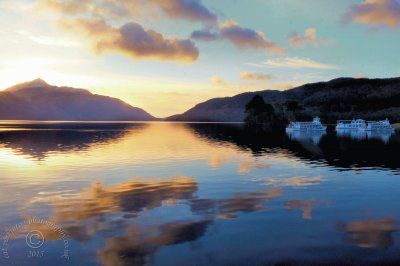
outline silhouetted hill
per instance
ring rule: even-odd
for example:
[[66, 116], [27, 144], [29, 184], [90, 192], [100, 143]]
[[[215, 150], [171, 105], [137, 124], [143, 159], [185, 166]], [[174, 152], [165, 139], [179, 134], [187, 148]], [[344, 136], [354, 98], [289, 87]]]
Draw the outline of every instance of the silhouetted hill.
[[177, 121], [216, 121], [239, 122], [243, 121], [244, 117], [244, 112], [245, 106], [250, 100], [254, 95], [258, 94], [262, 96], [267, 101], [277, 101], [282, 95], [280, 91], [274, 91], [268, 90], [255, 93], [256, 92], [248, 92], [237, 95], [232, 97], [216, 98], [211, 99], [202, 103], [198, 104], [184, 113], [182, 114], [172, 116], [166, 119], [168, 120]]
[[245, 93], [230, 97], [212, 99], [199, 104], [182, 114], [169, 117], [168, 120], [187, 121], [213, 121], [242, 122], [245, 116], [245, 105], [256, 95], [262, 96], [266, 102], [272, 104], [278, 113], [283, 113], [286, 118], [290, 119], [290, 114], [287, 113], [286, 104], [290, 101], [297, 101], [300, 107], [296, 112], [297, 118], [308, 118], [316, 115], [320, 116], [326, 121], [333, 122], [337, 119], [351, 119], [354, 117], [362, 117], [368, 119], [378, 119], [387, 117], [394, 121], [400, 121], [400, 78], [382, 79], [369, 79], [340, 78], [325, 82], [320, 82], [311, 84], [307, 84], [285, 91], [273, 91], [269, 90]]
[[155, 118], [145, 111], [139, 108], [130, 105], [118, 99], [99, 95], [93, 94], [87, 90], [67, 87], [59, 87], [50, 85], [40, 79], [19, 84], [0, 92], [0, 119], [5, 120], [77, 120], [108, 120], [113, 121], [117, 120], [126, 121], [130, 120], [134, 121], [141, 120], [154, 120]]

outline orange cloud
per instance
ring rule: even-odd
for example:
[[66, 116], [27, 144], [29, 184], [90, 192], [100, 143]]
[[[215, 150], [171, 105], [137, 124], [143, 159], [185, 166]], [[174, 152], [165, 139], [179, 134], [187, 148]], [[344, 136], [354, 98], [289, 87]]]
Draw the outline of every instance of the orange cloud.
[[325, 69], [333, 69], [337, 66], [317, 62], [310, 59], [305, 58], [293, 57], [285, 57], [287, 58], [270, 59], [264, 62], [263, 62], [261, 66], [268, 66], [286, 68], [306, 68]]
[[358, 73], [354, 75], [354, 78], [367, 78], [367, 75], [362, 73]]
[[[38, 4], [38, 8], [41, 9], [46, 9], [55, 10], [60, 12], [64, 14], [73, 15], [78, 14], [80, 13], [88, 10], [90, 6], [90, 1], [88, 0], [76, 1], [69, 1], [47, 0], [40, 0]], [[96, 11], [94, 10], [92, 9], [92, 11]]]
[[279, 46], [275, 43], [266, 39], [264, 32], [258, 32], [252, 29], [242, 27], [236, 22], [232, 20], [228, 20], [220, 24], [216, 32], [213, 32], [208, 29], [202, 30], [197, 30], [192, 32], [191, 38], [195, 40], [202, 41], [228, 40], [230, 42], [235, 46], [240, 49], [264, 49], [270, 53], [282, 55], [285, 54], [285, 50]]
[[99, 53], [106, 52], [117, 52], [128, 55], [133, 58], [142, 59], [149, 58], [167, 61], [173, 61], [190, 63], [197, 60], [199, 52], [194, 43], [190, 40], [183, 40], [175, 38], [166, 38], [161, 34], [152, 30], [147, 30], [137, 23], [128, 23], [118, 28], [107, 24], [104, 20], [98, 19], [87, 19], [78, 18], [74, 19], [63, 19], [60, 23], [63, 28], [78, 31], [88, 37], [95, 51]]
[[225, 22], [220, 25], [220, 37], [224, 39], [228, 40], [238, 48], [243, 48], [264, 49], [273, 54], [277, 54], [281, 55], [285, 54], [285, 50], [273, 42], [266, 39], [264, 33], [255, 31], [256, 30], [241, 27], [237, 22], [231, 20]]
[[66, 1], [58, 0], [40, 0], [36, 6], [38, 10], [54, 11], [64, 16], [78, 16], [88, 18], [100, 18], [104, 19], [106, 18], [115, 20], [122, 19], [136, 15], [143, 11], [149, 8], [144, 8], [138, 9], [137, 6], [149, 6], [142, 0], [132, 0], [128, 1], [124, 0], [120, 1], [112, 0], [101, 0], [97, 1], [87, 0], [70, 0]]
[[330, 43], [330, 41], [323, 39], [318, 38], [317, 35], [317, 30], [314, 28], [307, 28], [304, 33], [304, 35], [302, 35], [296, 32], [292, 32], [288, 37], [288, 41], [291, 46], [296, 47], [303, 47], [309, 44], [315, 47], [317, 47], [320, 45], [326, 45]]
[[344, 21], [353, 21], [362, 24], [377, 26], [387, 26], [391, 28], [395, 28], [400, 26], [400, 3], [395, 0], [366, 0], [359, 4], [350, 5], [347, 11], [343, 16]]
[[[247, 77], [249, 82], [244, 83], [242, 82], [234, 82], [225, 80], [219, 76], [215, 75], [210, 78], [210, 82], [215, 86], [219, 86], [221, 90], [225, 90], [228, 93], [240, 93], [251, 90], [255, 91], [270, 90], [286, 90], [302, 84], [304, 83], [293, 84], [293, 83], [270, 84], [263, 82], [253, 82], [256, 81], [266, 81], [265, 79], [263, 80], [262, 76], [258, 76], [264, 74], [254, 74], [258, 75], [252, 78], [258, 78], [258, 80], [252, 79], [248, 76]], [[271, 75], [271, 79], [276, 77]]]
[[216, 76], [212, 76], [210, 80], [212, 81], [210, 82], [214, 85], [221, 86], [226, 86], [227, 84], [220, 76], [214, 75]]
[[191, 39], [193, 39], [199, 41], [214, 41], [218, 39], [219, 38], [218, 33], [211, 32], [207, 30], [195, 30], [197, 31], [193, 31], [191, 35]]
[[240, 79], [244, 80], [261, 81], [267, 81], [275, 78], [275, 76], [270, 74], [253, 73], [248, 71], [245, 71], [240, 73]]
[[[242, 27], [234, 21], [227, 21], [217, 26], [218, 16], [204, 5], [201, 0], [151, 0], [99, 0], [95, 1], [85, 0], [39, 0], [38, 8], [42, 10], [52, 10], [61, 14], [64, 21], [69, 20], [71, 25], [67, 28], [71, 31], [79, 30], [75, 26], [81, 27], [96, 24], [101, 21], [108, 26], [98, 25], [107, 31], [102, 32], [100, 41], [95, 39], [99, 37], [92, 34], [96, 51], [110, 50], [125, 53], [134, 58], [153, 58], [162, 60], [192, 62], [198, 59], [198, 50], [190, 39], [165, 38], [159, 33], [152, 30], [145, 30], [136, 22], [126, 22], [133, 17], [139, 18], [157, 17], [161, 14], [169, 18], [203, 23], [206, 30], [193, 31], [191, 38], [195, 40], [211, 41], [220, 39], [227, 40], [240, 49], [264, 49], [270, 53], [282, 55], [286, 50], [266, 38], [263, 32], [258, 32], [252, 29]], [[216, 29], [216, 32], [211, 32], [210, 29]], [[95, 26], [96, 32], [99, 28]]]
[[153, 0], [153, 2], [161, 8], [165, 14], [172, 18], [182, 19], [186, 19], [192, 21], [199, 21], [212, 23], [216, 23], [218, 17], [212, 12], [205, 6], [204, 6], [200, 0], [184, 1], [186, 0], [171, 0], [167, 1], [163, 0]]
[[77, 15], [94, 16], [104, 18], [106, 17], [116, 19], [121, 19], [130, 18], [134, 15], [143, 14], [153, 14], [159, 12], [170, 18], [209, 23], [216, 23], [218, 17], [211, 11], [199, 0], [193, 0], [189, 1], [181, 0], [170, 0], [166, 1], [162, 0], [154, 0], [150, 1], [146, 0], [100, 0], [96, 1], [88, 0], [70, 0], [66, 1], [60, 0], [40, 0], [38, 7], [42, 9], [49, 9], [57, 11], [65, 15]]
[[38, 5], [39, 9], [53, 10], [61, 14], [60, 24], [68, 31], [83, 33], [89, 40], [95, 51], [99, 53], [106, 52], [115, 52], [127, 55], [136, 59], [155, 59], [165, 61], [170, 61], [190, 63], [196, 61], [199, 55], [199, 51], [194, 42], [189, 39], [181, 39], [173, 37], [165, 37], [160, 33], [150, 29], [145, 29], [139, 24], [135, 22], [127, 22], [127, 20], [134, 16], [151, 14], [158, 11], [169, 18], [203, 22], [209, 24], [215, 24], [217, 19], [216, 15], [203, 5], [201, 1], [193, 0], [194, 1], [174, 0], [167, 1], [155, 0], [151, 1], [139, 0], [100, 0], [96, 1], [82, 0], [71, 0], [67, 1], [57, 0], [41, 0]]
[[299, 34], [296, 32], [291, 33], [289, 37], [289, 42], [292, 46], [296, 47], [304, 45], [309, 43], [315, 46], [319, 45], [318, 44], [317, 39], [317, 32], [315, 28], [309, 28], [305, 30], [304, 36]]

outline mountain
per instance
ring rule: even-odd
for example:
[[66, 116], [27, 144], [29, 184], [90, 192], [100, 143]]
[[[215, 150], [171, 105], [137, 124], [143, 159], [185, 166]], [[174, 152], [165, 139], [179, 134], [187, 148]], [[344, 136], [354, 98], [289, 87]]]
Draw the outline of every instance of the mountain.
[[93, 94], [87, 90], [68, 87], [59, 87], [51, 85], [40, 79], [37, 79], [32, 81], [19, 84], [0, 92], [0, 120], [62, 120], [69, 121], [74, 120], [78, 121], [83, 120], [95, 120], [126, 121], [130, 120], [135, 121], [155, 120], [155, 118], [145, 111], [139, 108], [130, 105], [118, 99], [110, 97]]
[[280, 91], [274, 91], [268, 90], [266, 91], [258, 92], [256, 93], [252, 92], [248, 92], [237, 95], [232, 97], [216, 98], [211, 99], [202, 103], [198, 104], [184, 113], [182, 114], [172, 116], [167, 118], [167, 120], [174, 121], [219, 121], [234, 122], [243, 121], [245, 115], [244, 110], [245, 105], [249, 102], [252, 97], [257, 94], [261, 95], [264, 99], [268, 99], [268, 101], [276, 101], [280, 99], [282, 95]]
[[181, 121], [209, 121], [240, 122], [244, 120], [245, 114], [245, 105], [256, 95], [262, 96], [266, 102], [272, 104], [277, 112], [281, 112], [288, 118], [286, 106], [290, 102], [295, 101], [299, 106], [298, 112], [301, 118], [308, 118], [314, 116], [321, 116], [325, 121], [334, 122], [338, 119], [351, 119], [355, 117], [362, 117], [366, 119], [379, 119], [387, 117], [393, 121], [400, 121], [400, 78], [380, 79], [371, 79], [339, 78], [326, 82], [322, 82], [307, 84], [285, 91], [273, 91], [269, 90], [254, 92], [243, 93], [232, 97], [219, 98], [215, 98], [199, 104], [190, 109], [183, 114], [171, 116], [166, 120]]

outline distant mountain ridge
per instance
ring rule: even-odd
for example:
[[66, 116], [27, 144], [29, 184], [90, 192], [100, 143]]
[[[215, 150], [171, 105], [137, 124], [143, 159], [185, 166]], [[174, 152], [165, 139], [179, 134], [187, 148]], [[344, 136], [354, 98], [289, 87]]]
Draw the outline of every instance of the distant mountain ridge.
[[[269, 90], [243, 93], [232, 97], [214, 98], [198, 104], [184, 113], [168, 117], [164, 120], [171, 121], [228, 122], [242, 122], [245, 117], [245, 105], [256, 95], [262, 96], [266, 102], [272, 104], [276, 112], [283, 114], [289, 121], [294, 115], [288, 116], [286, 104], [291, 101], [298, 102], [299, 108], [296, 118], [305, 119], [318, 115], [326, 122], [334, 122], [338, 119], [351, 119], [357, 117], [368, 119], [381, 119], [387, 117], [394, 122], [400, 122], [400, 78], [380, 79], [369, 79], [340, 78], [329, 81], [307, 84], [285, 91]], [[90, 120], [97, 121], [146, 121], [159, 120], [143, 110], [130, 105], [116, 98], [94, 94], [87, 90], [68, 87], [61, 87], [50, 85], [41, 79], [37, 79], [32, 81], [21, 83], [0, 92], [0, 120], [45, 120], [86, 121]]]
[[90, 120], [97, 121], [103, 120], [116, 121], [139, 121], [155, 120], [154, 117], [142, 109], [130, 105], [116, 98], [94, 94], [87, 90], [68, 87], [60, 87], [47, 84], [44, 80], [38, 79], [31, 81], [19, 84], [0, 92], [0, 120], [45, 120], [86, 121]]
[[245, 117], [245, 106], [255, 95], [259, 95], [263, 97], [265, 101], [273, 105], [276, 111], [284, 113], [285, 105], [288, 101], [297, 101], [302, 109], [301, 116], [308, 117], [317, 115], [332, 123], [336, 119], [351, 119], [355, 117], [363, 117], [367, 119], [378, 119], [387, 117], [394, 121], [400, 121], [400, 78], [381, 79], [353, 78], [339, 78], [326, 82], [322, 82], [307, 84], [285, 91], [279, 91], [269, 90], [243, 93], [232, 97], [216, 98], [198, 104], [182, 114], [171, 116], [166, 120], [178, 121], [242, 122]]

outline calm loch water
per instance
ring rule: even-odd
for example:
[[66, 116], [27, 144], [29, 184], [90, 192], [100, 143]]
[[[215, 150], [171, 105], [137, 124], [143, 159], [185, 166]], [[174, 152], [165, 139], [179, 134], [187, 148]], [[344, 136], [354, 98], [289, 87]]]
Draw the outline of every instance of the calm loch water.
[[173, 265], [337, 265], [400, 264], [400, 134], [363, 134], [351, 132], [319, 134], [280, 134], [248, 132], [238, 124], [130, 123], [21, 123], [3, 122], [0, 126], [0, 191], [1, 265]]

